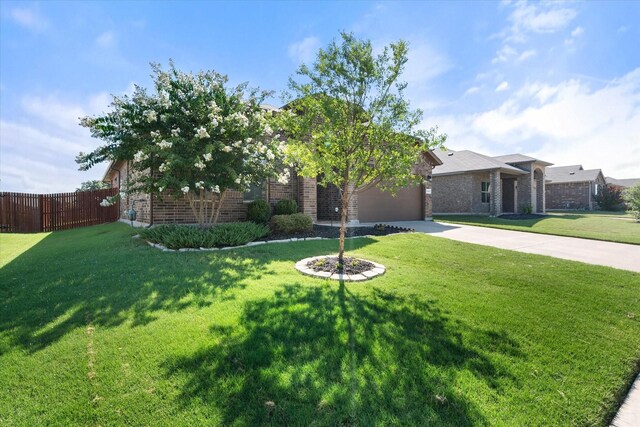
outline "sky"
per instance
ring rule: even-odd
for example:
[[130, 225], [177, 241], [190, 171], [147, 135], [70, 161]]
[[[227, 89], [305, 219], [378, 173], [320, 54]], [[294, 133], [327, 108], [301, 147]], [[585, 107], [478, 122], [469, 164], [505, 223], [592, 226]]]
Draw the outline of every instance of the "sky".
[[620, 178], [640, 177], [640, 1], [536, 2], [513, 1], [493, 2], [343, 2], [204, 2], [125, 2], [16, 2], [0, 1], [0, 190], [42, 193], [73, 191], [84, 181], [102, 178], [107, 165], [99, 164], [89, 171], [79, 172], [73, 158], [81, 151], [90, 152], [102, 143], [78, 125], [78, 118], [108, 112], [111, 95], [130, 93], [134, 84], [150, 87], [151, 61], [166, 65], [171, 58], [182, 71], [214, 70], [228, 75], [232, 83], [246, 82], [275, 93], [268, 103], [281, 106], [280, 95], [300, 64], [312, 62], [316, 53], [345, 30], [372, 42], [376, 50], [401, 38], [409, 42], [409, 59], [403, 77], [408, 83], [406, 94], [413, 107], [424, 110], [423, 128], [435, 126], [448, 135], [446, 147], [455, 150], [467, 149], [490, 155], [524, 153], [558, 165], [582, 164], [585, 169], [602, 169], [605, 175]]

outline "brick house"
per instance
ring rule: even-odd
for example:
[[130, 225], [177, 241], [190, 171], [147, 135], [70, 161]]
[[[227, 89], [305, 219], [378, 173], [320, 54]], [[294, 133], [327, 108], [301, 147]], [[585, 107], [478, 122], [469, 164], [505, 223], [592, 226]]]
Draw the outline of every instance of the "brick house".
[[551, 167], [547, 169], [546, 196], [548, 209], [580, 209], [593, 210], [598, 207], [593, 197], [598, 194], [606, 184], [606, 180], [600, 169], [584, 170], [581, 165], [572, 165], [570, 166]]
[[[289, 183], [284, 185], [272, 179], [246, 193], [233, 191], [226, 197], [218, 222], [246, 221], [248, 203], [257, 199], [265, 199], [273, 206], [278, 200], [291, 199], [297, 200], [299, 211], [310, 215], [315, 222], [339, 219], [335, 214], [335, 208], [340, 206], [338, 189], [333, 186], [326, 187], [318, 186], [315, 178], [305, 178], [292, 173]], [[432, 215], [431, 190], [430, 176], [434, 166], [442, 163], [432, 151], [423, 154], [421, 164], [417, 169], [423, 177], [423, 183], [399, 189], [395, 196], [374, 187], [353, 196], [348, 210], [348, 219], [351, 223], [402, 220], [417, 220], [430, 219]], [[175, 199], [171, 197], [160, 198], [156, 195], [142, 194], [132, 194], [121, 200], [121, 219], [127, 219], [126, 210], [133, 206], [137, 213], [137, 221], [147, 224], [182, 223], [196, 223], [187, 198]], [[110, 164], [103, 179], [114, 187], [126, 189], [127, 178], [130, 174], [128, 161], [117, 161]]]
[[433, 213], [438, 214], [471, 214], [497, 216], [507, 213], [521, 213], [530, 207], [533, 213], [542, 213], [546, 212], [545, 199], [545, 170], [551, 163], [520, 154], [491, 157], [468, 150], [457, 151], [449, 150], [440, 150], [435, 153], [443, 162], [433, 170]]

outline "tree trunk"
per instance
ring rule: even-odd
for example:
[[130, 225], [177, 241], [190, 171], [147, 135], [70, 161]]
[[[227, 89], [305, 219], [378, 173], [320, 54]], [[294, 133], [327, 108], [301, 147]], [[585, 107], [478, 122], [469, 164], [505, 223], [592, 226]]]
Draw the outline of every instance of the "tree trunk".
[[[347, 216], [349, 200], [350, 198], [349, 189], [348, 174], [346, 174], [345, 179], [343, 186], [341, 201], [341, 223], [340, 227], [339, 248], [338, 259], [340, 267], [344, 265], [344, 248]], [[339, 269], [342, 270], [342, 267]]]

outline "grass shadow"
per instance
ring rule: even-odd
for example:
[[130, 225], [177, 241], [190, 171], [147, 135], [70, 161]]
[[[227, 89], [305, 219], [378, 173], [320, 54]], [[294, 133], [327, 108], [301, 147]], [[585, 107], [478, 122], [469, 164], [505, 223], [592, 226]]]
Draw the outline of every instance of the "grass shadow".
[[516, 343], [502, 332], [480, 330], [448, 318], [434, 302], [402, 297], [377, 288], [372, 295], [360, 296], [351, 292], [345, 283], [313, 287], [297, 284], [285, 286], [271, 298], [247, 303], [241, 318], [241, 327], [234, 330], [212, 327], [211, 333], [218, 343], [188, 355], [167, 360], [165, 367], [168, 379], [184, 385], [178, 399], [184, 407], [205, 405], [222, 425], [439, 425], [464, 426], [489, 424], [486, 419], [464, 394], [465, 387], [460, 385], [460, 376], [465, 376], [467, 382], [499, 392], [503, 384], [516, 381], [506, 368], [486, 354], [496, 352], [516, 358], [523, 358]]
[[[144, 242], [130, 238], [133, 233], [129, 228], [118, 223], [52, 233], [0, 269], [0, 354], [17, 347], [33, 352], [43, 349], [76, 328], [89, 326], [115, 327], [129, 322], [132, 327], [145, 325], [155, 320], [159, 312], [181, 311], [191, 307], [206, 307], [214, 302], [236, 298], [236, 292], [244, 289], [247, 283], [275, 273], [269, 266], [271, 262], [286, 261], [292, 263], [302, 258], [316, 254], [319, 246], [301, 243], [292, 249], [289, 244], [267, 245], [237, 250], [210, 252], [168, 253], [151, 248]], [[372, 239], [355, 239], [349, 244], [353, 250], [371, 243]], [[338, 246], [327, 241], [322, 247]]]

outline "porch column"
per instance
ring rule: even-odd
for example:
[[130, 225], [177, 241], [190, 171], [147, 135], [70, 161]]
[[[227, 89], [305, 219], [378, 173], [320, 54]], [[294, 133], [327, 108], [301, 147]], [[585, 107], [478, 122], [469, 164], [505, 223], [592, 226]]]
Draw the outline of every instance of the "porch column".
[[502, 196], [501, 179], [501, 175], [499, 170], [495, 170], [490, 172], [490, 216], [498, 216], [502, 214]]
[[299, 176], [298, 179], [298, 203], [300, 211], [311, 216], [315, 223], [317, 220], [317, 186], [315, 178], [307, 178]]

